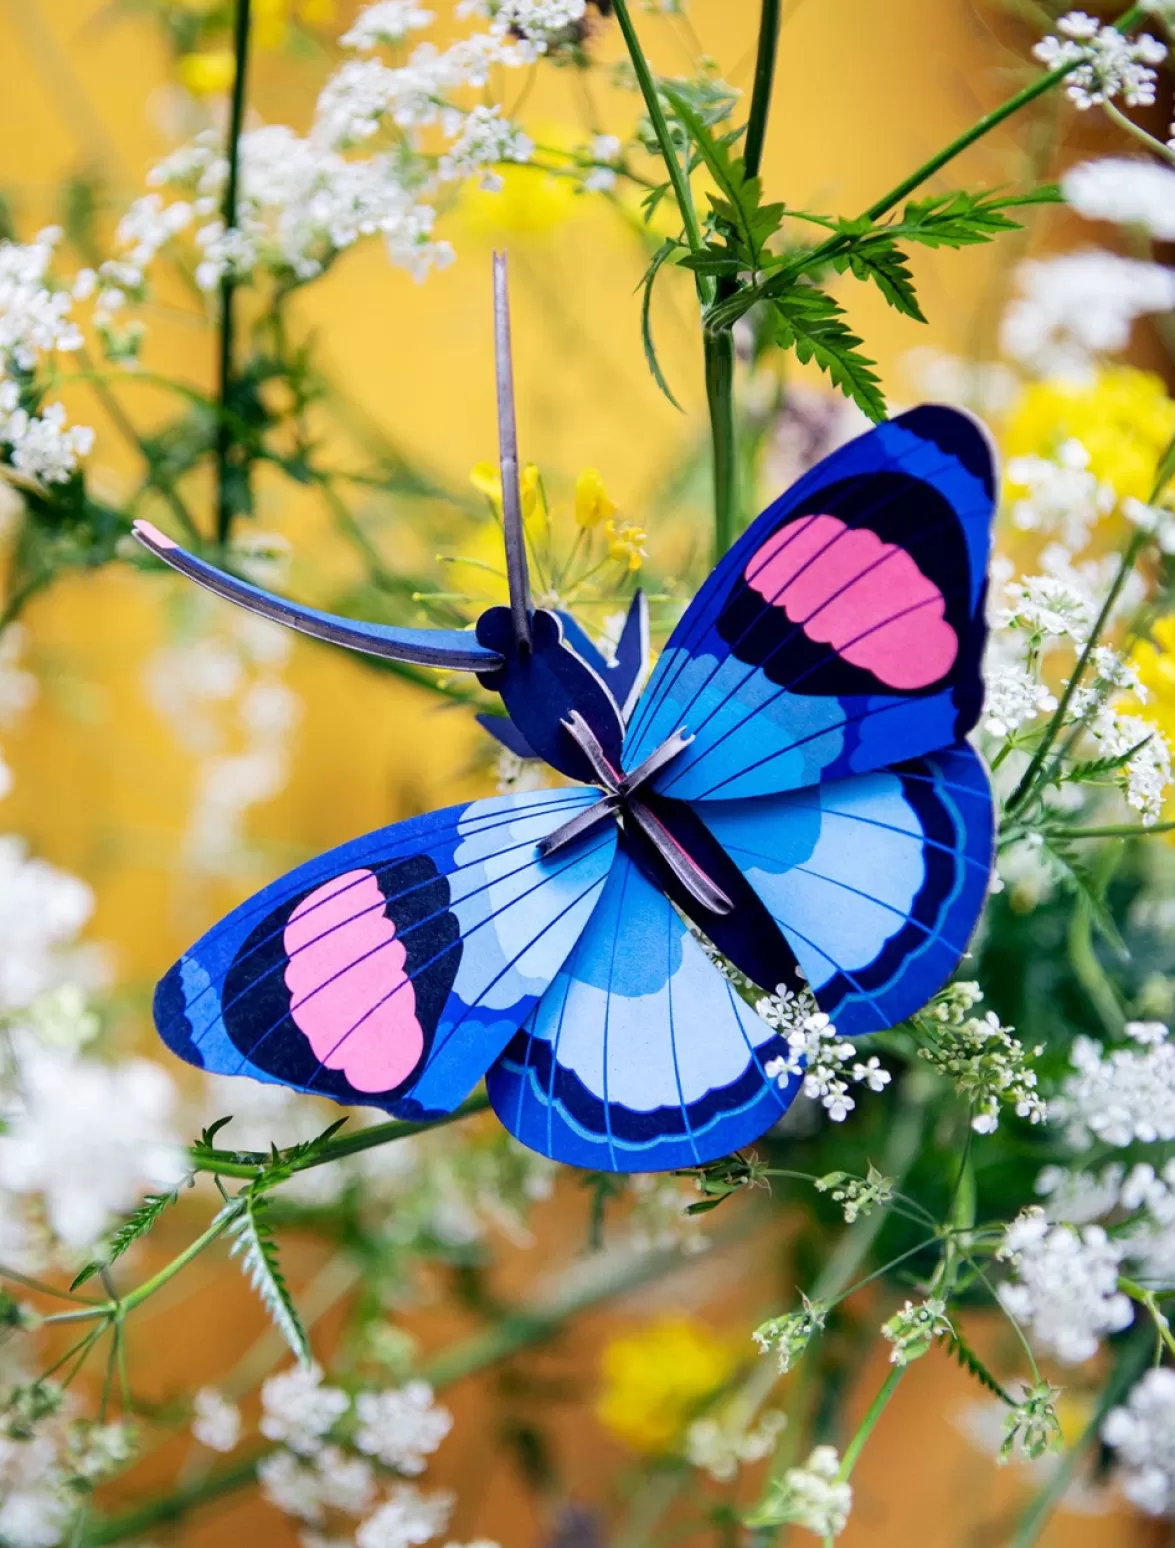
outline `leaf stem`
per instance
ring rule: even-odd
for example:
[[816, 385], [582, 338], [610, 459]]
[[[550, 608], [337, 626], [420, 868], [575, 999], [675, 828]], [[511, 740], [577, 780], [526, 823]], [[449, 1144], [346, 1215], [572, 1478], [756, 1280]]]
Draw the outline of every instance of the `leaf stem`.
[[747, 178], [756, 177], [760, 169], [775, 72], [781, 16], [781, 0], [762, 0], [754, 81], [744, 149], [744, 162]]
[[1037, 1543], [1053, 1512], [1073, 1481], [1086, 1455], [1097, 1440], [1105, 1417], [1133, 1383], [1149, 1358], [1149, 1339], [1138, 1338], [1125, 1352], [1100, 1397], [1094, 1414], [1079, 1439], [1062, 1456], [1046, 1484], [1030, 1505], [1007, 1548], [1032, 1548]]
[[[488, 1096], [478, 1092], [450, 1114], [421, 1123], [395, 1120], [361, 1129], [331, 1140], [304, 1160], [292, 1162], [292, 1171], [299, 1171], [330, 1163], [349, 1156], [449, 1124], [485, 1110], [489, 1105]], [[197, 1145], [190, 1152], [193, 1170], [223, 1176], [250, 1179], [274, 1161], [272, 1155], [265, 1152], [224, 1150]]]
[[1135, 533], [1123, 554], [1118, 570], [1093, 627], [1055, 710], [1020, 781], [1005, 806], [1005, 816], [1014, 815], [1033, 792], [1039, 773], [1064, 723], [1065, 716], [1103, 633], [1120, 594], [1150, 534], [1141, 530]]
[[733, 334], [729, 331], [715, 333], [705, 330], [703, 346], [706, 389], [711, 429], [714, 507], [713, 558], [715, 565], [729, 549], [734, 540], [738, 523], [738, 460], [733, 387], [735, 352]]
[[1175, 830], [1175, 821], [1165, 821], [1146, 826], [1142, 824], [1115, 824], [1099, 826], [1049, 828], [1042, 830], [1045, 837], [1068, 840], [1099, 838], [1133, 838], [1165, 833]]
[[894, 1365], [890, 1371], [843, 1455], [837, 1477], [839, 1481], [845, 1481], [849, 1478], [872, 1431], [891, 1398], [907, 1367], [903, 1365]]
[[[220, 283], [221, 306], [218, 371], [218, 402], [221, 411], [217, 426], [215, 445], [217, 485], [217, 539], [222, 546], [228, 541], [235, 512], [231, 458], [233, 442], [230, 423], [227, 415], [233, 388], [234, 324], [234, 296], [236, 285], [230, 256]], [[228, 169], [222, 216], [226, 235], [237, 229], [240, 149], [246, 94], [251, 0], [236, 0], [234, 31], [235, 70], [231, 101], [227, 148]]]

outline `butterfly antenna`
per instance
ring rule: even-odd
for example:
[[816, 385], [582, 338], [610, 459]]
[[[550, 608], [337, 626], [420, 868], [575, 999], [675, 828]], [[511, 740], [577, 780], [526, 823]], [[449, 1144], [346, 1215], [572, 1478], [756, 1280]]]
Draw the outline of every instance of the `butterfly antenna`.
[[529, 651], [532, 644], [531, 611], [527, 556], [521, 505], [517, 428], [514, 392], [506, 253], [495, 252], [493, 262], [496, 379], [503, 517], [509, 598], [515, 637], [521, 650]]

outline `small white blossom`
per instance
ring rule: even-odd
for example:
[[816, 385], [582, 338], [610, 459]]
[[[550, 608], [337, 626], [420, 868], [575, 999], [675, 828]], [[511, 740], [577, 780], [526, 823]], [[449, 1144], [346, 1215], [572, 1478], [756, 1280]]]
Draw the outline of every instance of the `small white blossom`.
[[1121, 504], [1122, 513], [1136, 526], [1152, 535], [1165, 555], [1175, 554], [1175, 513], [1164, 507], [1151, 506], [1133, 497], [1128, 497]]
[[1002, 322], [1001, 341], [1005, 355], [1039, 374], [1085, 378], [1099, 356], [1119, 353], [1128, 346], [1133, 323], [1139, 317], [1175, 310], [1175, 272], [1154, 263], [1141, 262], [1100, 251], [1085, 251], [1022, 263], [1015, 272], [1020, 294], [1009, 306]]
[[1111, 1410], [1101, 1430], [1104, 1441], [1116, 1454], [1116, 1474], [1123, 1491], [1132, 1502], [1148, 1515], [1175, 1515], [1175, 1369], [1163, 1367], [1148, 1371], [1132, 1389], [1125, 1405]]
[[1026, 636], [1035, 650], [1046, 640], [1070, 638], [1080, 644], [1087, 638], [1096, 614], [1096, 602], [1085, 588], [1073, 584], [1072, 578], [1046, 574], [1015, 579], [1006, 586], [1007, 605], [996, 614], [999, 627], [1021, 630]]
[[980, 996], [976, 983], [956, 984], [935, 999], [919, 1019], [928, 1036], [918, 1054], [953, 1082], [957, 1091], [973, 1105], [972, 1129], [984, 1135], [996, 1130], [1001, 1112], [1008, 1109], [1036, 1124], [1045, 1119], [1045, 1106], [1037, 1091], [1037, 1077], [1028, 1060], [1043, 1053], [1043, 1045], [1027, 1051], [1010, 1029], [1001, 1025], [994, 1011], [980, 1018], [966, 1014]]
[[806, 1350], [813, 1336], [824, 1327], [828, 1309], [826, 1303], [810, 1300], [802, 1295], [802, 1310], [768, 1320], [753, 1331], [752, 1338], [761, 1353], [773, 1352], [777, 1355], [780, 1373], [787, 1373]]
[[852, 1489], [849, 1483], [838, 1478], [840, 1459], [834, 1447], [821, 1445], [814, 1448], [803, 1466], [790, 1468], [776, 1487], [777, 1493], [768, 1503], [765, 1514], [771, 1522], [790, 1522], [806, 1528], [820, 1537], [833, 1538], [839, 1536], [847, 1524], [852, 1506]]
[[894, 1180], [881, 1173], [873, 1164], [869, 1163], [867, 1175], [863, 1178], [841, 1171], [837, 1171], [818, 1178], [814, 1184], [817, 1191], [830, 1193], [832, 1200], [842, 1205], [846, 1224], [851, 1224], [861, 1216], [870, 1214], [876, 1206], [888, 1204], [893, 1196]]
[[1096, 523], [1115, 508], [1116, 498], [1113, 488], [1089, 472], [1090, 454], [1081, 442], [1070, 438], [1060, 446], [1054, 457], [1023, 456], [1010, 460], [1007, 471], [1009, 480], [1028, 491], [1011, 504], [1012, 521], [1022, 530], [1059, 534], [1066, 545], [1075, 551], [1085, 546]]
[[891, 1344], [890, 1364], [904, 1366], [929, 1352], [935, 1339], [953, 1332], [952, 1325], [946, 1314], [945, 1301], [932, 1296], [916, 1305], [908, 1299], [903, 1308], [888, 1319], [881, 1327], [882, 1337]]
[[1040, 1346], [1066, 1364], [1079, 1364], [1093, 1357], [1098, 1348], [1099, 1338], [1129, 1326], [1133, 1315], [1130, 1299], [1118, 1289], [1118, 1272], [1124, 1249], [1095, 1224], [1078, 1231], [1064, 1224], [1051, 1225], [1041, 1210], [1034, 1208], [1023, 1212], [1007, 1229], [999, 1256], [1010, 1260], [1016, 1277], [1000, 1286], [999, 1299], [1010, 1315], [1019, 1321]]
[[94, 445], [94, 430], [84, 426], [67, 426], [65, 408], [60, 402], [44, 407], [39, 414], [31, 415], [23, 408], [15, 408], [6, 414], [0, 397], [0, 440], [10, 444], [12, 465], [22, 474], [46, 484], [67, 482], [77, 467], [79, 457], [87, 455]]
[[362, 52], [369, 52], [382, 45], [392, 45], [402, 42], [410, 32], [428, 27], [435, 19], [435, 14], [408, 0], [379, 0], [360, 11], [349, 30], [339, 38], [340, 46]]
[[188, 1171], [187, 1157], [175, 1126], [177, 1090], [162, 1066], [140, 1058], [111, 1066], [32, 1043], [21, 1048], [19, 1098], [10, 1105], [6, 1132], [0, 1138], [0, 1171], [9, 1190], [42, 1195], [53, 1232], [69, 1247], [91, 1248], [114, 1218], [132, 1207], [143, 1190], [174, 1187]]
[[268, 1439], [282, 1442], [296, 1452], [307, 1456], [320, 1449], [323, 1438], [351, 1405], [346, 1392], [323, 1384], [323, 1373], [318, 1364], [307, 1367], [299, 1366], [267, 1378], [261, 1389], [262, 1416], [259, 1428]]
[[194, 1419], [191, 1427], [193, 1436], [199, 1443], [212, 1450], [227, 1453], [235, 1448], [240, 1438], [241, 1428], [241, 1417], [239, 1409], [214, 1388], [205, 1387], [198, 1390], [193, 1400]]
[[988, 669], [985, 676], [984, 727], [990, 734], [1001, 738], [1009, 736], [1016, 730], [1042, 713], [1050, 713], [1056, 709], [1058, 700], [1046, 685], [1026, 666], [1014, 663]]
[[1136, 715], [1122, 714], [1106, 706], [1092, 720], [1089, 729], [1101, 756], [1118, 757], [1137, 748], [1116, 775], [1130, 806], [1141, 813], [1144, 826], [1151, 826], [1161, 818], [1166, 792], [1172, 776], [1171, 749], [1162, 731], [1151, 722]]
[[808, 1010], [815, 1003], [806, 987], [799, 995], [780, 984], [774, 996], [761, 997], [754, 1007], [762, 1019], [786, 1036], [787, 1054], [770, 1059], [764, 1067], [765, 1074], [785, 1088], [800, 1076], [804, 1095], [822, 1105], [832, 1122], [842, 1122], [857, 1104], [849, 1092], [849, 1081], [868, 1085], [871, 1090], [881, 1091], [892, 1078], [875, 1057], [849, 1066], [856, 1054], [855, 1046], [840, 1038], [826, 1013]]
[[693, 1421], [686, 1432], [684, 1453], [691, 1465], [703, 1471], [718, 1482], [730, 1482], [736, 1477], [740, 1466], [755, 1463], [770, 1455], [774, 1450], [778, 1434], [786, 1425], [786, 1416], [777, 1411], [768, 1411], [762, 1415], [756, 1425], [748, 1427], [730, 1414], [719, 1416], [706, 1415]]
[[561, 41], [582, 22], [586, 12], [586, 0], [500, 0], [495, 11], [496, 26], [516, 30], [526, 39], [544, 51], [554, 44]]
[[466, 117], [460, 132], [439, 162], [439, 176], [444, 181], [454, 181], [476, 176], [484, 189], [495, 192], [502, 187], [502, 178], [493, 168], [500, 162], [524, 163], [530, 160], [535, 145], [522, 130], [502, 117], [500, 106], [477, 105]]
[[1018, 1402], [1004, 1414], [999, 1461], [1004, 1462], [1016, 1457], [1022, 1460], [1033, 1461], [1062, 1447], [1064, 1439], [1055, 1406], [1061, 1391], [1044, 1380], [1024, 1388]]
[[413, 1485], [401, 1484], [393, 1488], [384, 1504], [357, 1529], [354, 1541], [357, 1548], [414, 1548], [444, 1531], [452, 1511], [453, 1497], [446, 1491], [423, 1496]]
[[1097, 1142], [1117, 1147], [1175, 1139], [1175, 1046], [1168, 1039], [1147, 1048], [1116, 1048], [1107, 1052], [1101, 1043], [1080, 1035], [1075, 1040], [1070, 1054], [1073, 1072], [1064, 1079], [1060, 1095], [1049, 1104], [1050, 1117], [1066, 1125], [1068, 1143], [1083, 1149]]
[[425, 1470], [425, 1458], [435, 1451], [452, 1427], [452, 1417], [448, 1410], [434, 1403], [433, 1389], [426, 1381], [414, 1380], [397, 1390], [361, 1393], [355, 1400], [355, 1411], [359, 1421], [355, 1443], [360, 1450], [407, 1475], [418, 1475]]
[[52, 288], [48, 272], [55, 246], [61, 234], [56, 228], [48, 228], [27, 245], [0, 240], [0, 376], [7, 365], [31, 372], [43, 355], [56, 351], [74, 351], [82, 346], [83, 337], [71, 317], [73, 299], [69, 290]]
[[1109, 221], [1119, 225], [1138, 227], [1159, 241], [1175, 241], [1175, 171], [1156, 162], [1138, 159], [1106, 158], [1072, 167], [1063, 177], [1061, 187], [1067, 202], [1086, 218]]
[[1166, 58], [1166, 47], [1145, 33], [1131, 39], [1113, 26], [1083, 12], [1073, 11], [1056, 23], [1059, 37], [1050, 35], [1034, 46], [1033, 55], [1050, 70], [1069, 64], [1078, 64], [1066, 79], [1066, 92], [1078, 108], [1084, 110], [1121, 96], [1128, 106], [1152, 105], [1155, 100], [1155, 67]]

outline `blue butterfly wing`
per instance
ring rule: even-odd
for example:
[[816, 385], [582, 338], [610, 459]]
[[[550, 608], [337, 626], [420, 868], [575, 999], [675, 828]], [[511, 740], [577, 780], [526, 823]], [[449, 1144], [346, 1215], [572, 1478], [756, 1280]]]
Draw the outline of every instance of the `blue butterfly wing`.
[[154, 1005], [158, 1030], [174, 1052], [207, 1070], [256, 1078], [414, 1118], [451, 1111], [468, 1094], [538, 1002], [580, 936], [601, 894], [617, 846], [614, 824], [601, 825], [579, 843], [542, 860], [537, 842], [599, 797], [594, 789], [561, 789], [479, 800], [419, 817], [359, 838], [300, 867], [242, 904], [187, 952], [159, 984]]
[[986, 897], [992, 864], [994, 837], [993, 805], [986, 772], [978, 755], [965, 743], [887, 769], [776, 796], [701, 804], [697, 813], [758, 894], [788, 942], [820, 1006], [844, 1036], [858, 1036], [893, 1026], [924, 1005], [952, 975], [968, 944]]
[[960, 741], [977, 717], [982, 697], [980, 666], [984, 637], [983, 605], [996, 482], [993, 453], [981, 425], [955, 410], [930, 405], [887, 422], [832, 454], [757, 519], [714, 570], [674, 630], [628, 725], [623, 764], [630, 771], [683, 724], [695, 740], [656, 780], [659, 792], [688, 802], [773, 794], [880, 767]]
[[622, 845], [590, 922], [542, 999], [486, 1077], [491, 1102], [503, 1124], [532, 1150], [581, 1167], [621, 1172], [661, 1170], [698, 1164], [725, 1155], [759, 1137], [782, 1115], [794, 1097], [797, 1081], [782, 1089], [765, 1074], [765, 1064], [785, 1050], [780, 1038], [740, 999], [705, 954], [668, 900], [645, 876]]

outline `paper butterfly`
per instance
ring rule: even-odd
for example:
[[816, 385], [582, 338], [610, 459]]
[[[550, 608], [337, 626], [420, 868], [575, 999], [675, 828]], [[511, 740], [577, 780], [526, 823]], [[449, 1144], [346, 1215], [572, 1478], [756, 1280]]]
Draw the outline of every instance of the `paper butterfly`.
[[504, 418], [503, 488], [512, 604], [484, 612], [475, 633], [402, 629], [344, 620], [283, 601], [215, 569], [141, 522], [137, 536], [165, 562], [232, 600], [302, 631], [374, 654], [471, 672], [504, 703], [503, 739], [577, 784], [468, 802], [387, 827], [304, 864], [235, 910], [182, 957], [158, 986], [154, 1014], [166, 1044], [189, 1062], [421, 1120], [453, 1111], [483, 1077], [500, 1121], [528, 1147], [583, 1168], [643, 1172], [705, 1163], [756, 1140], [787, 1110], [801, 1079], [766, 1075], [786, 1043], [734, 990], [689, 930], [687, 918], [743, 973], [769, 991], [806, 984], [840, 1033], [855, 1037], [893, 1026], [920, 1008], [953, 974], [986, 898], [993, 853], [993, 807], [983, 764], [963, 739], [980, 712], [985, 583], [995, 484], [993, 453], [978, 423], [947, 407], [921, 407], [874, 429], [830, 456], [763, 512], [719, 563], [676, 626], [643, 692], [648, 626], [638, 597], [610, 665], [570, 616], [529, 605], [510, 416]]

